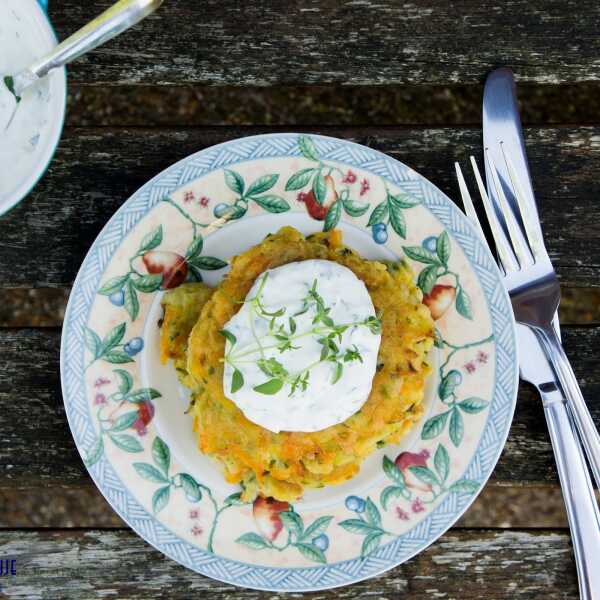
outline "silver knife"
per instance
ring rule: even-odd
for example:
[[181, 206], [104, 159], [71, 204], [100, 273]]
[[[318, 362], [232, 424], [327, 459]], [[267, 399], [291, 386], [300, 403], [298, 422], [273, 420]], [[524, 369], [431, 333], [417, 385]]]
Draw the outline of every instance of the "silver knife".
[[526, 326], [517, 323], [517, 338], [520, 351], [526, 351], [527, 355], [526, 360], [520, 360], [521, 378], [535, 386], [540, 394], [551, 440], [567, 513], [578, 575], [580, 599], [585, 600], [600, 600], [600, 513], [581, 446], [557, 379], [547, 359], [536, 335]]
[[[486, 81], [484, 92], [483, 111], [483, 131], [484, 147], [491, 156], [499, 172], [502, 187], [508, 200], [516, 207], [516, 200], [513, 195], [510, 177], [506, 169], [506, 162], [503, 158], [503, 153], [509, 156], [516, 171], [516, 177], [528, 205], [528, 211], [538, 216], [536, 203], [531, 182], [519, 115], [513, 75], [509, 69], [503, 68], [492, 72]], [[568, 363], [567, 368], [561, 371], [562, 388], [566, 395], [569, 410], [586, 453], [597, 487], [600, 488], [600, 437], [587, 409], [577, 381]], [[495, 187], [490, 185], [493, 180], [489, 171], [490, 167], [486, 160], [486, 178], [488, 182], [488, 195], [498, 210], [499, 203]], [[560, 335], [557, 314], [552, 322], [556, 331]], [[538, 217], [535, 221], [535, 227], [542, 238], [540, 221]]]

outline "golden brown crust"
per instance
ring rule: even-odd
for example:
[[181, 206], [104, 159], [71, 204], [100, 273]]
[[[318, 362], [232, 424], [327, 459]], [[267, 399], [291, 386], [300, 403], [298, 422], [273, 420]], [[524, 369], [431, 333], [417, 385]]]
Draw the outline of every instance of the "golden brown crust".
[[[296, 500], [306, 487], [316, 487], [343, 482], [356, 474], [363, 459], [379, 445], [397, 442], [421, 416], [425, 379], [430, 370], [426, 357], [433, 344], [433, 320], [414, 281], [410, 268], [404, 262], [389, 264], [366, 260], [342, 245], [341, 232], [318, 233], [307, 238], [291, 227], [286, 227], [233, 260], [230, 272], [205, 304], [188, 340], [187, 369], [196, 384], [192, 413], [201, 451], [218, 459], [224, 466], [226, 479], [232, 483], [240, 482], [245, 486], [244, 498], [250, 500], [258, 493], [284, 500]], [[331, 260], [348, 267], [365, 283], [382, 322], [382, 339], [371, 393], [361, 410], [344, 422], [318, 432], [271, 432], [249, 421], [222, 390], [224, 339], [219, 332], [238, 309], [257, 277], [266, 270], [291, 262], [316, 258]]]

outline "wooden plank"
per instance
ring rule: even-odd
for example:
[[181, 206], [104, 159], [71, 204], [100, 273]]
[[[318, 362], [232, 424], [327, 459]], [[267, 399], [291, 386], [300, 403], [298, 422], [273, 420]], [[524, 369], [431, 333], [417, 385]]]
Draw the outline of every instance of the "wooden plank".
[[[186, 599], [210, 594], [214, 599], [267, 600], [282, 600], [290, 596], [236, 588], [201, 576], [165, 557], [129, 530], [105, 531], [9, 531], [0, 531], [0, 553], [3, 558], [16, 558], [16, 576], [0, 579], [2, 597], [12, 600], [70, 599], [115, 597], [137, 600], [168, 596], [170, 600]], [[577, 582], [568, 533], [564, 531], [486, 531], [452, 530], [423, 552], [404, 564], [376, 578], [338, 589], [310, 594], [313, 600], [401, 597], [405, 600], [421, 600], [425, 598], [439, 598], [532, 600], [542, 597], [565, 600], [578, 598]]]
[[[0, 430], [2, 434], [0, 449], [0, 480], [2, 488], [44, 485], [73, 485], [88, 482], [88, 476], [75, 447], [66, 421], [59, 380], [59, 331], [52, 329], [0, 329], [0, 364], [4, 365], [0, 373]], [[540, 401], [531, 387], [523, 385], [520, 391], [514, 422], [501, 459], [493, 474], [493, 481], [513, 485], [555, 483], [556, 479], [554, 461]], [[600, 372], [596, 350], [600, 342], [600, 327], [565, 328], [564, 334], [565, 346], [586, 397], [595, 399], [600, 393]], [[600, 404], [590, 402], [589, 407], [597, 425], [600, 426]]]
[[[193, 152], [220, 142], [252, 134], [279, 130], [275, 128], [231, 128], [147, 130], [143, 129], [68, 129], [47, 175], [26, 200], [0, 220], [2, 235], [0, 242], [0, 287], [63, 287], [71, 284], [85, 254], [101, 228], [128, 196], [161, 170]], [[600, 183], [595, 166], [600, 158], [600, 127], [574, 127], [528, 129], [526, 133], [531, 166], [550, 255], [563, 282], [568, 286], [598, 287], [600, 279]], [[452, 161], [459, 159], [465, 163], [470, 153], [478, 154], [481, 149], [481, 133], [479, 129], [405, 128], [318, 128], [319, 132], [360, 142], [384, 152], [414, 167], [452, 197], [458, 197]]]
[[[62, 323], [69, 294], [71, 288], [0, 288], [0, 327], [59, 327]], [[563, 287], [561, 297], [561, 303], [559, 309], [561, 325], [600, 325], [600, 288]]]
[[[213, 87], [203, 85], [167, 86], [145, 85], [111, 86], [91, 86], [74, 84], [69, 87], [67, 126], [76, 127], [104, 126], [117, 127], [165, 127], [275, 125], [286, 126], [367, 126], [400, 125], [459, 126], [480, 124], [483, 85], [451, 85], [341, 86]], [[546, 125], [552, 123], [575, 123], [596, 124], [600, 123], [600, 82], [585, 82], [577, 84], [555, 85], [519, 84], [518, 92], [522, 122], [527, 125]]]
[[[496, 64], [512, 65], [522, 80], [545, 83], [599, 79], [598, 60], [600, 53], [600, 8], [596, 0], [563, 0], [559, 2], [508, 0], [493, 6], [474, 0], [463, 0], [459, 5], [438, 0], [402, 4], [391, 0], [340, 3], [336, 0], [286, 2], [267, 0], [256, 4], [227, 1], [190, 2], [185, 0], [172, 0], [132, 31], [75, 62], [69, 69], [71, 79], [79, 83], [109, 84], [136, 83], [226, 85], [320, 84], [325, 83], [375, 85], [395, 83], [478, 83]], [[77, 0], [68, 0], [50, 5], [50, 15], [61, 39], [90, 20], [90, 6]], [[110, 0], [95, 2], [93, 13], [109, 5]]]
[[[28, 487], [7, 487], [0, 485], [0, 529], [33, 528], [88, 528], [117, 529], [127, 526], [117, 514], [90, 480], [87, 484], [70, 485], [66, 487], [46, 484]], [[455, 528], [481, 529], [485, 528], [504, 529], [512, 528], [547, 529], [568, 528], [567, 519], [560, 487], [552, 484], [523, 486], [493, 481], [488, 483], [465, 514], [456, 523]]]

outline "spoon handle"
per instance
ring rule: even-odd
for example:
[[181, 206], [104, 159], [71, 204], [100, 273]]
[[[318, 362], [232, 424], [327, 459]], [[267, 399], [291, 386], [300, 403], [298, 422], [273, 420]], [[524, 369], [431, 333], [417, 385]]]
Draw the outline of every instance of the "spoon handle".
[[50, 70], [62, 66], [120, 34], [140, 21], [155, 10], [162, 4], [163, 0], [120, 0], [111, 7], [73, 34], [36, 62], [27, 69], [34, 78], [45, 76]]

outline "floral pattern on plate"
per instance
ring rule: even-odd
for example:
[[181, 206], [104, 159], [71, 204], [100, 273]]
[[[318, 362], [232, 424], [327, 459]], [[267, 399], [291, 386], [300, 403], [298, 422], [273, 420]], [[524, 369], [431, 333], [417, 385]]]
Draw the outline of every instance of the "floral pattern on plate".
[[[65, 321], [61, 358], [65, 405], [75, 440], [95, 481], [117, 511], [143, 537], [180, 562], [217, 579], [260, 589], [291, 590], [321, 589], [362, 579], [402, 562], [439, 537], [463, 512], [489, 475], [502, 448], [514, 409], [517, 375], [511, 310], [493, 261], [466, 220], [442, 193], [406, 166], [367, 148], [332, 138], [285, 134], [242, 139], [200, 152], [171, 167], [142, 188], [117, 213], [91, 249], [76, 281]], [[195, 451], [188, 455], [169, 421], [182, 404], [153, 353], [156, 308], [161, 292], [191, 280], [216, 283], [226, 270], [228, 258], [287, 223], [307, 232], [342, 227], [348, 243], [374, 258], [406, 257], [417, 272], [417, 282], [436, 321], [436, 346], [439, 357], [423, 420], [401, 445], [384, 447], [367, 459], [357, 478], [337, 488], [313, 491], [295, 505], [261, 497], [251, 504], [242, 502], [238, 490], [226, 488], [217, 466]], [[215, 218], [223, 220], [229, 220], [220, 230], [206, 235]]]

